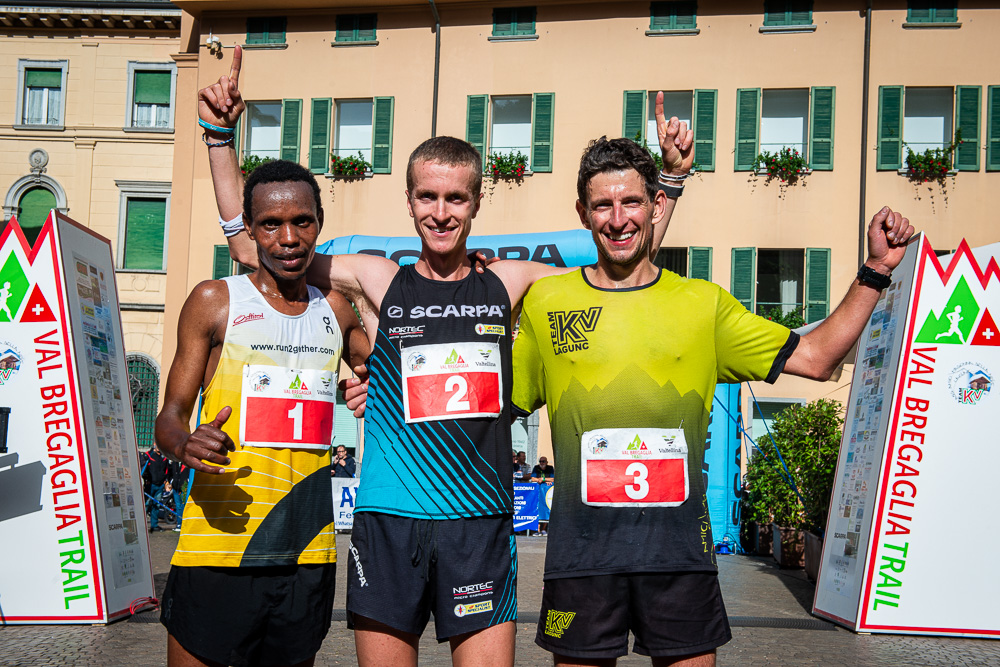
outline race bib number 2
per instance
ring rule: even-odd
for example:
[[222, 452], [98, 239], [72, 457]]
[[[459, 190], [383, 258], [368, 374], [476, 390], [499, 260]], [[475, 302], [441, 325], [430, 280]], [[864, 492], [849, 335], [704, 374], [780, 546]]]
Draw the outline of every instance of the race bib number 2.
[[292, 369], [247, 364], [243, 370], [240, 421], [240, 441], [242, 446], [282, 448], [328, 449], [332, 442], [337, 374], [331, 371]]
[[688, 465], [688, 452], [682, 429], [647, 429], [601, 429], [584, 433], [581, 440], [581, 499], [586, 505], [623, 507], [636, 506], [671, 507], [678, 506], [687, 500], [689, 492]]
[[403, 348], [401, 354], [403, 384], [404, 414], [407, 423], [477, 417], [498, 417], [502, 410], [502, 383], [499, 344], [483, 343], [430, 344]]

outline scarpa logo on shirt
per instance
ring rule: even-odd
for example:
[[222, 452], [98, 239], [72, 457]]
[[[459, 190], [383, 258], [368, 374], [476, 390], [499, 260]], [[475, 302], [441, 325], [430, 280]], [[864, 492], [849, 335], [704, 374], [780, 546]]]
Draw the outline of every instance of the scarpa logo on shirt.
[[567, 612], [552, 610], [548, 610], [546, 619], [545, 634], [557, 638], [561, 638], [571, 623], [575, 616], [575, 612]]
[[589, 348], [589, 341], [585, 334], [593, 332], [596, 328], [602, 307], [592, 307], [585, 310], [557, 311], [550, 311], [548, 315], [550, 330], [554, 353], [557, 355], [574, 351], [585, 350]]
[[398, 318], [402, 317], [403, 313], [403, 309], [399, 306], [389, 306], [387, 313], [388, 317], [393, 318]]

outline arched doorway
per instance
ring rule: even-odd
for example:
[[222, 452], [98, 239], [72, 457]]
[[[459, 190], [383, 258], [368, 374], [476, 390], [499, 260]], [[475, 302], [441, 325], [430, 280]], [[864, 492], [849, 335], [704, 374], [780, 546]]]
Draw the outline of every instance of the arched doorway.
[[39, 234], [49, 214], [50, 210], [57, 207], [55, 194], [47, 188], [40, 186], [35, 186], [25, 191], [18, 201], [16, 217], [29, 244], [33, 245]]
[[159, 389], [159, 370], [155, 362], [145, 354], [139, 353], [133, 353], [126, 356], [130, 392], [138, 446], [140, 451], [145, 451], [153, 445], [155, 421], [157, 412]]

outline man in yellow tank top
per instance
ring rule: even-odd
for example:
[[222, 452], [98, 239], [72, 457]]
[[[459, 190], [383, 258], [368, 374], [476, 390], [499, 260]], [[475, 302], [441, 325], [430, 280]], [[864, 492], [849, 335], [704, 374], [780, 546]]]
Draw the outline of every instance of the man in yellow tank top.
[[[169, 664], [311, 664], [330, 626], [335, 578], [336, 548], [329, 470], [337, 376], [342, 350], [352, 365], [362, 364], [371, 349], [352, 306], [338, 293], [307, 286], [305, 278], [323, 221], [318, 184], [310, 172], [295, 163], [277, 161], [263, 165], [248, 178], [244, 191], [245, 227], [257, 244], [259, 267], [253, 274], [200, 283], [188, 298], [180, 315], [177, 350], [168, 378], [163, 408], [157, 419], [156, 439], [165, 455], [196, 470], [180, 538], [162, 601], [161, 621], [167, 628]], [[188, 428], [199, 390], [204, 387], [200, 425], [192, 434]]]

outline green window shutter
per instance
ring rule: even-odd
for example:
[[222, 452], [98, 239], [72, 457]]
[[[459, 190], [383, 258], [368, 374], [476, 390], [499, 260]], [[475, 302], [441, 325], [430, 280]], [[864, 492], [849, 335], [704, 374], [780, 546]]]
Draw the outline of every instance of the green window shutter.
[[674, 29], [673, 15], [671, 9], [671, 3], [667, 2], [650, 2], [650, 23], [649, 30], [654, 31]]
[[532, 139], [530, 168], [532, 172], [552, 172], [554, 122], [554, 93], [534, 93], [533, 97], [532, 118]]
[[987, 117], [987, 146], [986, 169], [990, 171], [1000, 171], [1000, 86], [989, 86], [987, 93], [988, 104]]
[[812, 2], [805, 0], [792, 0], [788, 3], [789, 9], [788, 14], [788, 21], [787, 25], [810, 25], [812, 22]]
[[375, 97], [373, 101], [373, 148], [372, 155], [373, 173], [391, 173], [394, 102], [394, 97]]
[[765, 26], [779, 26], [808, 25], [812, 23], [812, 2], [808, 0], [765, 0]]
[[936, 7], [932, 10], [934, 22], [956, 22], [958, 18], [957, 15], [957, 0], [939, 0], [935, 3]]
[[902, 148], [903, 101], [904, 91], [903, 86], [879, 86], [879, 109], [876, 168], [882, 170], [897, 170], [902, 166]]
[[805, 256], [805, 312], [804, 316], [806, 323], [811, 323], [825, 318], [829, 313], [830, 259], [830, 248], [807, 248]]
[[694, 161], [698, 170], [710, 172], [715, 170], [716, 113], [717, 109], [717, 90], [711, 89], [699, 89], [694, 91], [693, 103], [694, 109], [693, 127], [694, 137]]
[[514, 11], [509, 8], [495, 8], [493, 11], [493, 36], [510, 36], [514, 34]]
[[483, 159], [483, 167], [485, 170], [486, 160], [486, 138], [489, 95], [468, 95], [467, 100], [467, 113], [466, 140], [479, 151]]
[[267, 35], [267, 19], [262, 17], [251, 17], [247, 19], [247, 31], [246, 44], [261, 44], [266, 43]]
[[238, 161], [242, 162], [242, 156], [240, 152], [241, 141], [242, 119], [242, 115], [237, 121], [235, 128], [234, 139], [234, 149], [236, 152]]
[[674, 29], [693, 29], [697, 27], [697, 2], [673, 2], [673, 21]]
[[978, 171], [980, 167], [980, 135], [979, 128], [982, 86], [956, 86], [956, 129], [961, 132], [962, 143], [956, 147], [955, 168], [960, 171]]
[[213, 274], [213, 279], [217, 280], [232, 274], [232, 261], [228, 244], [214, 245]]
[[711, 281], [712, 265], [712, 247], [690, 247], [688, 251], [688, 268], [689, 278]]
[[270, 43], [285, 43], [286, 21], [285, 17], [272, 17], [267, 20], [268, 29], [267, 42]]
[[787, 25], [787, 0], [765, 0], [764, 5], [764, 26], [778, 26]]
[[362, 14], [358, 16], [357, 34], [356, 39], [359, 41], [376, 41], [377, 14], [371, 13], [369, 14]]
[[356, 15], [337, 15], [336, 20], [336, 31], [335, 42], [349, 42], [355, 40], [356, 28]]
[[164, 235], [166, 215], [166, 200], [150, 198], [129, 198], [126, 203], [126, 225], [123, 269], [164, 270]]
[[810, 97], [811, 107], [810, 112], [809, 153], [809, 160], [810, 168], [814, 170], [832, 170], [834, 161], [834, 131], [835, 87], [812, 87]]
[[514, 29], [513, 34], [518, 35], [531, 35], [535, 34], [536, 7], [520, 7], [513, 9], [513, 25]]
[[752, 247], [732, 248], [731, 294], [750, 311], [754, 312], [754, 305], [756, 274], [756, 248]]
[[737, 96], [736, 141], [735, 158], [735, 171], [750, 171], [754, 169], [759, 151], [759, 126], [761, 90], [757, 88], [738, 89]]
[[623, 98], [623, 138], [638, 139], [639, 143], [644, 145], [646, 124], [646, 90], [625, 90]]
[[311, 104], [310, 150], [308, 160], [310, 170], [314, 173], [326, 173], [330, 167], [329, 143], [331, 120], [332, 98], [313, 98]]
[[301, 136], [301, 123], [302, 99], [285, 99], [282, 103], [281, 141], [280, 158], [287, 161], [298, 162]]
[[62, 71], [59, 69], [26, 69], [24, 73], [24, 84], [26, 87], [49, 88], [61, 88], [62, 82]]
[[932, 4], [931, 0], [908, 0], [907, 22], [930, 22], [933, 20], [932, 16], [933, 10], [931, 6]]
[[136, 71], [134, 79], [134, 103], [142, 104], [170, 105], [171, 71]]

